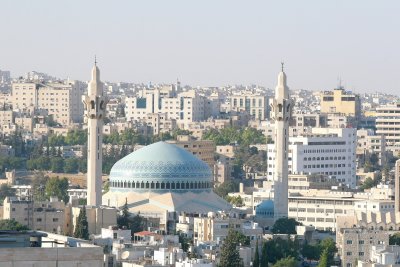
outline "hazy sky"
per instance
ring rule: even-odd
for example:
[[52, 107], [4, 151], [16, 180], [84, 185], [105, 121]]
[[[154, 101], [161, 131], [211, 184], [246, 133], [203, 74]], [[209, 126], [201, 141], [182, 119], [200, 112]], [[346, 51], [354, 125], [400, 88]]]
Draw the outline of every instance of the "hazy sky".
[[284, 60], [290, 89], [331, 89], [337, 85], [339, 75], [347, 89], [357, 92], [370, 92], [377, 91], [400, 94], [400, 1], [337, 0], [327, 1], [316, 0], [268, 1], [203, 0], [199, 1], [179, 0], [142, 1], [128, 0], [63, 0], [2, 0], [0, 20], [0, 69], [11, 71], [14, 77], [31, 70], [42, 71], [59, 77], [86, 80], [90, 78], [90, 70], [96, 53], [102, 73], [102, 80], [142, 82], [173, 82], [178, 78], [185, 84], [208, 86], [231, 84], [257, 84], [272, 88], [276, 83], [276, 77], [280, 69], [280, 61]]

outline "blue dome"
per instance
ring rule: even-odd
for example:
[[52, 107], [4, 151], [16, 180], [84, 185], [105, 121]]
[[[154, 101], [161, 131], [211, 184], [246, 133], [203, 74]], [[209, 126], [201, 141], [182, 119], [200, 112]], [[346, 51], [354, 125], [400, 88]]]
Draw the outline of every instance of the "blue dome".
[[125, 190], [166, 190], [207, 189], [211, 188], [212, 177], [211, 170], [208, 165], [186, 150], [175, 145], [163, 142], [158, 142], [142, 148], [128, 155], [115, 163], [110, 172], [110, 185], [111, 189]]
[[265, 200], [258, 205], [257, 204], [256, 211], [256, 216], [265, 217], [274, 217], [274, 202], [271, 200]]

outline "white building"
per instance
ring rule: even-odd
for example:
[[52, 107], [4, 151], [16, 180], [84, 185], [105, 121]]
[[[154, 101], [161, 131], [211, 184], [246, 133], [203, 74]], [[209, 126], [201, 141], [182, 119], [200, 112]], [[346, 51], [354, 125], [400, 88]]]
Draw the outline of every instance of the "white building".
[[377, 127], [376, 133], [385, 137], [386, 142], [387, 150], [392, 151], [396, 156], [400, 149], [400, 102], [395, 104], [386, 105], [377, 107], [376, 112], [377, 119], [376, 120], [376, 129]]
[[[290, 174], [324, 174], [329, 176], [352, 187], [356, 187], [356, 129], [350, 128], [312, 128], [312, 134], [303, 136], [289, 137], [289, 162], [288, 169]], [[272, 180], [274, 176], [275, 160], [275, 144], [268, 144], [268, 155], [267, 159], [268, 167], [268, 179]]]
[[49, 115], [53, 116], [54, 121], [66, 125], [75, 122], [82, 122], [83, 114], [83, 105], [81, 102], [81, 97], [84, 91], [84, 87], [79, 81], [68, 81], [55, 83], [49, 83], [23, 82], [16, 82], [12, 84], [12, 102], [13, 110], [19, 110], [30, 114], [35, 110], [42, 109], [47, 111]]

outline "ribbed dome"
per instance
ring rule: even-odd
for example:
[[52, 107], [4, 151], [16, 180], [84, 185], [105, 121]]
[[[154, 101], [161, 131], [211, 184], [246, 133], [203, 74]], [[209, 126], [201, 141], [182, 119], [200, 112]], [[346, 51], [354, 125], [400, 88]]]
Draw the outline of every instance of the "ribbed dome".
[[208, 165], [186, 150], [175, 145], [163, 142], [158, 142], [140, 149], [132, 153], [115, 163], [111, 170], [110, 175], [111, 188], [124, 188], [133, 190], [152, 189], [203, 189], [211, 187], [212, 178], [211, 171]]

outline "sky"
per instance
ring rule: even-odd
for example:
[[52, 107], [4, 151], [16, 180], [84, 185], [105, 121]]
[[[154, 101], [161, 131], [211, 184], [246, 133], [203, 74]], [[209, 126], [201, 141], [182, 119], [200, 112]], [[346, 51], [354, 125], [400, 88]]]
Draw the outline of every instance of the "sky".
[[130, 0], [58, 0], [2, 0], [0, 22], [0, 70], [11, 70], [12, 76], [16, 77], [32, 70], [43, 72], [59, 77], [83, 80], [90, 80], [90, 71], [96, 54], [103, 81], [120, 81], [142, 83], [173, 83], [178, 78], [184, 85], [201, 86], [217, 86], [239, 84], [256, 84], [273, 89], [283, 60], [288, 78], [288, 85], [292, 89], [329, 90], [336, 87], [340, 78], [346, 89], [359, 93], [368, 92], [400, 93], [400, 1], [346, 0], [325, 1], [297, 0], [289, 1], [247, 0], [205, 0], [199, 1], [177, 0], [148, 0], [144, 1]]

